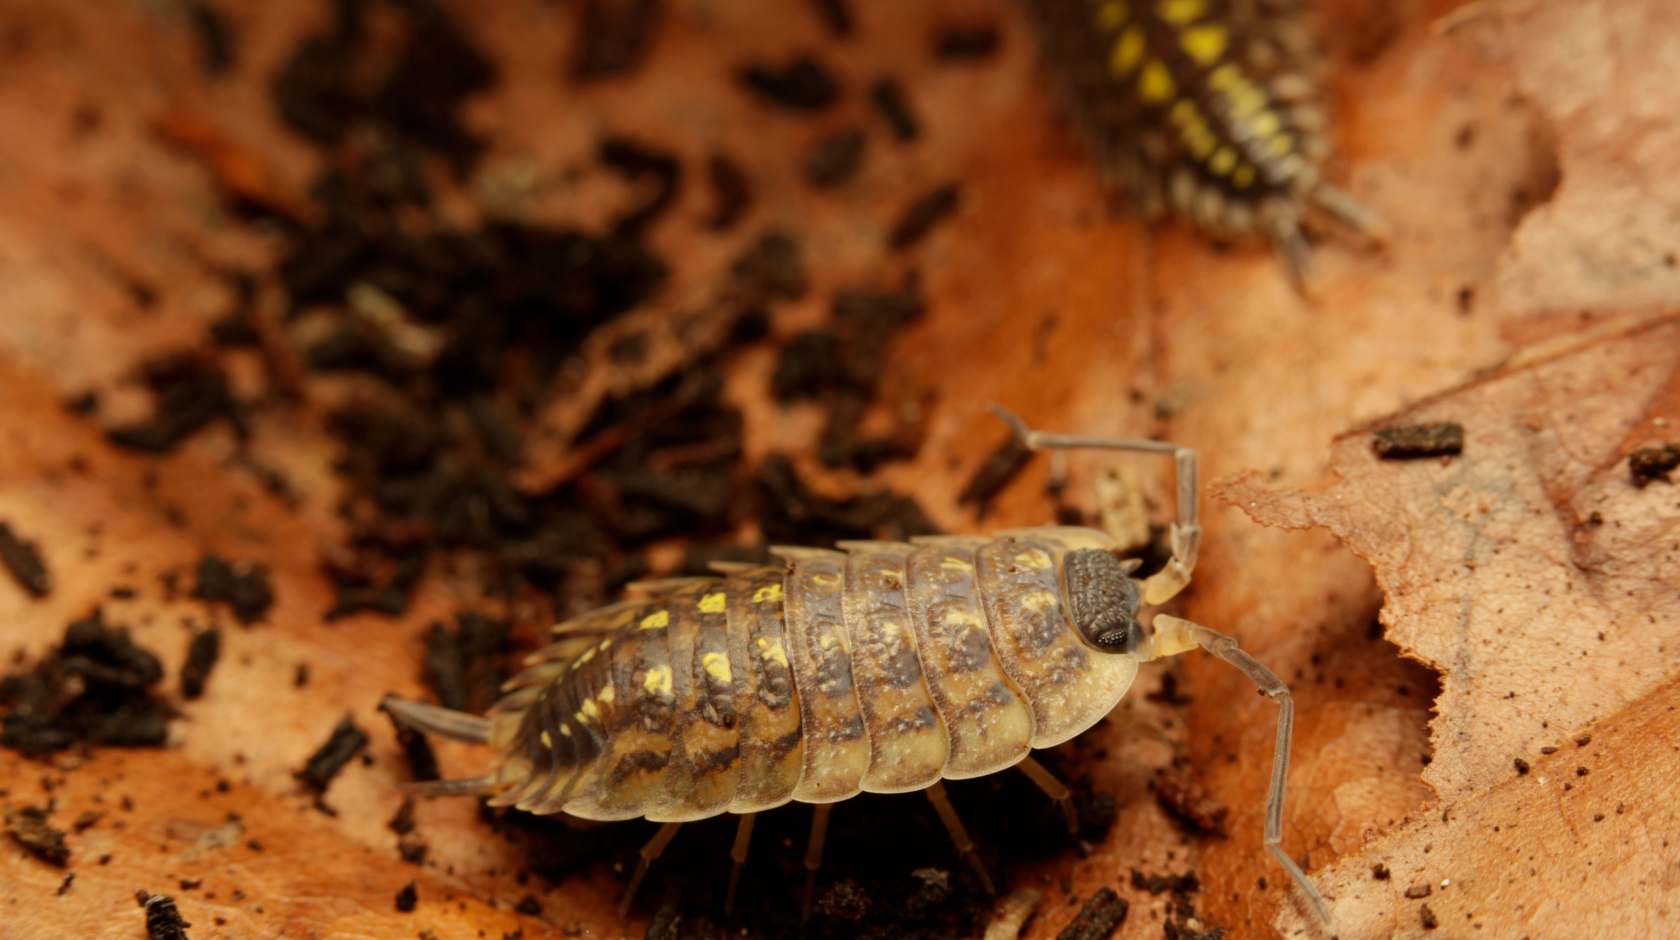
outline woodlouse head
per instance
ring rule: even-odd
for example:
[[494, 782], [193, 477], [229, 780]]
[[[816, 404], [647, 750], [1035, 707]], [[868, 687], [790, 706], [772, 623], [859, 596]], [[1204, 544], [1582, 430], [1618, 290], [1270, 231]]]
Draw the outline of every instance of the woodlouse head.
[[1078, 549], [1067, 553], [1063, 561], [1070, 616], [1079, 635], [1095, 649], [1112, 654], [1132, 654], [1147, 640], [1147, 633], [1136, 617], [1143, 600], [1140, 584], [1129, 577], [1128, 566], [1106, 549]]

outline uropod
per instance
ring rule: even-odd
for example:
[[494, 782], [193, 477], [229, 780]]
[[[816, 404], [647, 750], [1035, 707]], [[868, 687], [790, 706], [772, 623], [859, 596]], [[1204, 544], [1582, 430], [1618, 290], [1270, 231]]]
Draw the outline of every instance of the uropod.
[[1236, 667], [1280, 707], [1263, 842], [1325, 924], [1331, 919], [1323, 896], [1279, 845], [1294, 709], [1287, 686], [1225, 634], [1161, 612], [1145, 628], [1138, 611], [1170, 600], [1189, 583], [1199, 548], [1196, 457], [1192, 450], [1165, 442], [1052, 434], [1035, 431], [1001, 408], [994, 408], [1032, 450], [1109, 449], [1171, 455], [1176, 461], [1177, 509], [1168, 564], [1142, 581], [1132, 577], [1139, 563], [1118, 559], [1110, 536], [1093, 528], [1054, 526], [1007, 530], [988, 537], [938, 536], [898, 542], [842, 542], [837, 550], [774, 546], [782, 566], [720, 565], [717, 577], [670, 579], [641, 585], [648, 596], [614, 604], [553, 627], [553, 643], [532, 655], [485, 717], [390, 698], [386, 706], [408, 726], [454, 740], [493, 747], [490, 773], [471, 779], [405, 784], [409, 790], [436, 795], [488, 795], [490, 804], [596, 820], [646, 819], [665, 824], [645, 847], [620, 909], [627, 908], [643, 876], [683, 823], [729, 812], [740, 815], [726, 904], [732, 906], [756, 814], [792, 801], [814, 804], [805, 896], [808, 916], [832, 804], [862, 793], [923, 791], [988, 891], [992, 883], [940, 782], [1020, 768], [1057, 803], [1074, 827], [1070, 792], [1029, 753], [1071, 739], [1104, 717], [1128, 691], [1142, 662], [1201, 648]]

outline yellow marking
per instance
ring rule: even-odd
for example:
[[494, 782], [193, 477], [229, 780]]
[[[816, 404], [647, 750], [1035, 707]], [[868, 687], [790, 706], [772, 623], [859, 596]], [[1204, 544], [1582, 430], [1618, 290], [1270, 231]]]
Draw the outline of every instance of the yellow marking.
[[1112, 48], [1109, 63], [1110, 71], [1117, 77], [1126, 77], [1137, 67], [1143, 56], [1145, 48], [1145, 36], [1141, 27], [1134, 25], [1123, 32]]
[[901, 631], [900, 627], [896, 624], [889, 622], [879, 624], [879, 633], [884, 640], [889, 641], [896, 639]]
[[669, 623], [669, 614], [667, 610], [662, 610], [642, 618], [640, 625], [640, 629], [644, 630], [664, 628], [668, 627]]
[[1275, 111], [1266, 111], [1253, 118], [1249, 125], [1250, 130], [1254, 137], [1262, 139], [1269, 138], [1281, 130], [1281, 119]]
[[783, 589], [780, 583], [765, 586], [757, 590], [751, 599], [753, 603], [761, 603], [779, 601], [783, 599]]
[[785, 668], [789, 668], [789, 662], [781, 643], [760, 638], [757, 643], [762, 659], [766, 661], [775, 661]]
[[645, 674], [643, 686], [646, 693], [663, 697], [672, 695], [672, 671], [669, 665], [653, 667]]
[[1221, 146], [1214, 153], [1208, 163], [1209, 168], [1214, 174], [1223, 176], [1231, 172], [1237, 164], [1237, 154], [1230, 146]]
[[574, 719], [580, 724], [586, 725], [589, 719], [585, 712], [580, 710], [574, 714]]
[[1280, 133], [1267, 140], [1267, 151], [1273, 158], [1282, 158], [1291, 152], [1295, 143], [1292, 135], [1285, 133]]
[[1228, 63], [1217, 67], [1209, 74], [1209, 86], [1222, 93], [1228, 100], [1232, 117], [1238, 120], [1245, 120], [1261, 112], [1266, 106], [1268, 98], [1265, 92], [1242, 75], [1237, 67]]
[[834, 586], [840, 584], [841, 576], [839, 573], [815, 573], [810, 576], [810, 583], [815, 586], [824, 587]]
[[1027, 549], [1016, 554], [1012, 560], [1013, 564], [1018, 567], [1036, 569], [1046, 569], [1051, 567], [1052, 561], [1050, 557], [1046, 552], [1036, 549]]
[[560, 724], [559, 729], [560, 733], [564, 736], [570, 737], [572, 734], [569, 724]]
[[599, 650], [596, 648], [591, 648], [576, 658], [570, 667], [574, 670], [580, 668], [594, 657]]
[[719, 682], [727, 685], [732, 683], [732, 673], [727, 655], [719, 652], [713, 652], [702, 655], [701, 665], [709, 675]]
[[602, 641], [596, 649], [600, 651], [605, 651], [611, 646], [613, 641], [610, 637]]
[[1157, 14], [1163, 21], [1175, 26], [1184, 26], [1201, 17], [1206, 11], [1206, 0], [1161, 0], [1156, 5]]
[[1172, 99], [1176, 91], [1176, 86], [1166, 65], [1158, 60], [1151, 60], [1144, 64], [1138, 83], [1138, 93], [1146, 104], [1160, 104]]
[[1099, 7], [1094, 20], [1096, 28], [1103, 32], [1111, 32], [1119, 28], [1126, 20], [1129, 14], [1128, 5], [1122, 0], [1109, 0]]
[[579, 715], [585, 718], [599, 718], [600, 711], [593, 698], [588, 698], [581, 703]]
[[837, 645], [838, 641], [835, 636], [828, 634], [821, 634], [818, 638], [818, 646], [825, 652], [831, 650]]
[[1218, 144], [1216, 139], [1205, 123], [1198, 122], [1184, 131], [1185, 143], [1193, 158], [1197, 160], [1206, 160]]
[[600, 691], [596, 697], [602, 704], [608, 704], [614, 701], [616, 693], [613, 686], [607, 685]]
[[1255, 169], [1251, 164], [1244, 162], [1237, 167], [1232, 176], [1232, 184], [1239, 189], [1245, 189], [1254, 183], [1255, 176]]
[[726, 608], [726, 595], [720, 592], [705, 595], [701, 598], [698, 608], [701, 613], [724, 613]]
[[947, 570], [963, 572], [969, 572], [973, 570], [973, 564], [958, 557], [949, 556], [940, 562], [939, 567], [942, 570]]
[[1229, 40], [1229, 33], [1221, 26], [1212, 23], [1188, 28], [1181, 33], [1179, 38], [1181, 47], [1195, 62], [1204, 67], [1211, 66], [1221, 58], [1227, 47]]
[[540, 739], [545, 748], [553, 749], [553, 742], [548, 732], [545, 730], [540, 733]]

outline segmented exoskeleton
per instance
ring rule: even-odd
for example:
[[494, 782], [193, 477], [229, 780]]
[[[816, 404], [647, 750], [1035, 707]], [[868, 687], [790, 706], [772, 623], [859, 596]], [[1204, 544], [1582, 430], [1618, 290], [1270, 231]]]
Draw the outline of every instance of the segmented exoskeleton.
[[1146, 217], [1155, 218], [1169, 210], [1213, 235], [1258, 235], [1272, 241], [1297, 277], [1309, 276], [1313, 257], [1300, 226], [1303, 215], [1316, 205], [1365, 233], [1379, 236], [1382, 226], [1373, 214], [1324, 178], [1324, 166], [1331, 153], [1321, 77], [1323, 66], [1305, 0], [1026, 0], [1043, 40], [1045, 68], [1057, 97], [1092, 156], [1103, 182], [1128, 191]]
[[1103, 447], [1171, 454], [1177, 459], [1179, 520], [1172, 528], [1173, 557], [1163, 570], [1139, 582], [1102, 531], [1072, 527], [1019, 528], [984, 537], [942, 536], [897, 542], [843, 542], [840, 550], [777, 547], [781, 566], [728, 566], [720, 577], [667, 580], [644, 585], [650, 596], [616, 604], [554, 627], [555, 643], [535, 654], [485, 719], [397, 699], [386, 704], [399, 718], [423, 730], [496, 748], [493, 770], [481, 778], [412, 786], [425, 793], [490, 794], [492, 804], [598, 820], [642, 818], [667, 824], [647, 848], [625, 900], [681, 823], [727, 812], [742, 814], [729, 895], [732, 901], [754, 814], [794, 800], [818, 805], [806, 867], [814, 879], [830, 805], [862, 792], [927, 791], [956, 843], [989, 888], [990, 882], [939, 783], [1020, 766], [1072, 815], [1067, 790], [1028, 755], [1078, 735], [1107, 714], [1128, 690], [1142, 662], [1201, 646], [1240, 668], [1282, 707], [1266, 821], [1266, 843], [1327, 921], [1325, 902], [1278, 843], [1293, 707], [1285, 685], [1220, 634], [1175, 617], [1156, 615], [1152, 633], [1136, 619], [1140, 606], [1166, 602], [1188, 583], [1199, 545], [1194, 452], [1167, 443], [1042, 435], [1001, 410], [1031, 448]]

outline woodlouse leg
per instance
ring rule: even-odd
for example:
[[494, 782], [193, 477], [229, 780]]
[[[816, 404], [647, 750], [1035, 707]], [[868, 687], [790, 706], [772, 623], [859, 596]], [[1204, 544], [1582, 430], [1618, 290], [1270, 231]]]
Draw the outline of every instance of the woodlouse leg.
[[620, 904], [619, 913], [621, 918], [626, 917], [634, 897], [652, 862], [661, 855], [682, 824], [674, 822], [664, 824], [656, 834], [640, 851], [640, 860], [637, 868], [626, 889]]
[[960, 855], [967, 859], [979, 878], [985, 891], [990, 894], [995, 892], [994, 884], [979, 857], [972, 840], [953, 807], [941, 782], [936, 782], [924, 791], [944, 824]]
[[809, 921], [813, 909], [817, 874], [820, 868], [829, 820], [833, 805], [829, 803], [814, 804], [814, 812], [811, 831], [804, 863], [807, 873], [802, 905], [802, 924]]
[[1294, 706], [1287, 684], [1239, 647], [1235, 639], [1189, 621], [1159, 613], [1154, 620], [1157, 636], [1164, 638], [1160, 654], [1170, 655], [1190, 648], [1190, 641], [1235, 667], [1260, 687], [1261, 693], [1272, 699], [1280, 708], [1271, 777], [1265, 812], [1264, 845], [1301, 889], [1326, 927], [1333, 924], [1328, 907], [1322, 895], [1300, 867], [1281, 847], [1283, 808], [1293, 730]]
[[1200, 534], [1198, 503], [1198, 464], [1194, 450], [1167, 442], [1138, 439], [1108, 438], [1046, 433], [1033, 429], [1017, 416], [995, 403], [988, 406], [1017, 433], [1023, 444], [1032, 450], [1101, 449], [1123, 450], [1170, 455], [1175, 458], [1178, 520], [1171, 529], [1172, 557], [1167, 566], [1144, 581], [1144, 601], [1152, 606], [1169, 600], [1189, 584], [1199, 551]]
[[736, 896], [739, 882], [747, 856], [757, 813], [742, 813], [740, 818], [735, 839], [731, 850], [732, 868], [728, 885], [724, 909], [726, 915], [731, 913]]
[[1051, 799], [1059, 805], [1065, 818], [1069, 833], [1077, 835], [1079, 830], [1077, 814], [1072, 799], [1071, 791], [1056, 777], [1034, 758], [1028, 756], [1016, 765]]

